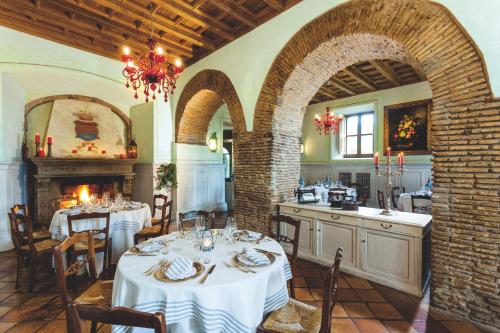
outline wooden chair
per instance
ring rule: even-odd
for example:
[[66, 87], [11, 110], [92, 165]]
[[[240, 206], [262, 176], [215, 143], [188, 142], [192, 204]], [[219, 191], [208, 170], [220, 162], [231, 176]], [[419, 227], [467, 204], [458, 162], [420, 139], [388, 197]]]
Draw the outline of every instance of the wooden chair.
[[[8, 213], [9, 217], [12, 240], [14, 244], [17, 258], [17, 270], [15, 286], [17, 290], [20, 286], [25, 259], [29, 262], [30, 270], [28, 292], [33, 292], [36, 279], [38, 264], [43, 257], [50, 257], [51, 253], [53, 247], [58, 245], [60, 242], [56, 240], [48, 239], [40, 240], [35, 242], [33, 236], [32, 225], [31, 218], [27, 215]], [[47, 265], [51, 268], [49, 260], [47, 260]], [[22, 231], [20, 227], [21, 224], [24, 228]]]
[[[292, 254], [290, 260], [292, 273], [292, 277], [295, 269], [297, 258], [299, 242], [299, 238], [301, 221], [288, 216], [280, 215], [270, 215], [269, 224], [269, 236], [279, 242], [283, 243], [292, 244]], [[285, 235], [280, 235], [280, 227], [281, 223], [285, 223], [290, 226], [294, 227], [294, 235], [293, 239]], [[290, 281], [290, 293], [292, 297], [295, 297], [295, 288], [294, 277]], [[276, 230], [276, 233], [273, 231]]]
[[336, 303], [340, 265], [342, 257], [342, 250], [340, 247], [336, 253], [334, 264], [329, 268], [324, 280], [323, 299], [322, 309], [303, 303], [292, 298], [285, 306], [269, 314], [257, 329], [257, 333], [282, 333], [299, 332], [296, 328], [301, 327], [301, 332], [316, 333], [331, 333], [331, 318], [333, 309]]
[[[103, 273], [106, 274], [112, 262], [112, 251], [111, 247], [112, 243], [109, 237], [110, 223], [110, 213], [99, 213], [96, 212], [92, 213], [83, 213], [75, 215], [67, 215], [69, 236], [72, 236], [75, 232], [73, 228], [74, 223], [82, 220], [93, 219], [105, 219], [105, 227], [101, 229], [94, 229], [94, 237], [98, 236], [94, 241], [94, 246], [95, 252], [104, 254], [103, 267]], [[86, 241], [84, 241], [76, 244], [72, 252], [73, 256], [85, 255], [88, 251], [88, 245]], [[92, 229], [86, 229], [84, 230], [78, 230], [78, 232], [87, 231]]]
[[386, 209], [386, 202], [384, 192], [380, 190], [377, 190], [377, 198], [378, 204], [380, 209]]
[[[51, 233], [47, 230], [43, 230], [43, 228], [39, 227], [31, 226], [33, 227], [33, 231], [32, 235], [35, 242], [38, 241], [48, 239], [52, 238], [51, 237]], [[29, 213], [27, 205], [23, 204], [16, 204], [10, 208], [11, 213], [15, 216], [19, 214], [29, 216]], [[20, 226], [21, 230], [25, 226]], [[25, 239], [25, 244], [27, 244], [27, 239]]]
[[359, 194], [360, 196], [357, 200], [361, 202], [359, 206], [366, 207], [368, 199], [369, 199], [370, 189], [367, 185], [363, 190], [361, 194]]
[[161, 236], [168, 233], [172, 220], [172, 214], [173, 200], [170, 200], [163, 205], [162, 210], [162, 217], [160, 220], [159, 224], [154, 225], [149, 227], [145, 227], [140, 231], [134, 235], [134, 244], [138, 244], [141, 239], [147, 239]]
[[111, 308], [107, 306], [83, 304], [74, 304], [70, 306], [73, 313], [73, 328], [72, 333], [82, 333], [87, 332], [86, 321], [98, 322], [106, 324], [121, 325], [131, 327], [137, 327], [153, 329], [155, 333], [167, 333], [165, 317], [162, 313], [157, 312], [153, 314], [146, 312], [142, 312], [123, 307], [117, 307]]
[[412, 207], [412, 212], [415, 213], [432, 215], [432, 206], [431, 208], [432, 202], [431, 203], [432, 197], [427, 195], [411, 195]]
[[192, 211], [184, 213], [179, 213], [179, 217], [180, 225], [181, 229], [184, 231], [188, 223], [192, 223], [194, 225], [197, 216], [204, 216], [208, 219], [208, 223], [211, 229], [215, 229], [215, 211], [209, 211], [199, 210], [197, 211]]
[[[168, 197], [167, 195], [159, 194], [155, 194], [153, 200], [153, 205], [151, 213], [152, 213], [152, 225], [160, 224], [162, 220], [163, 218], [164, 220], [164, 207], [167, 203], [168, 201]], [[161, 213], [161, 218], [156, 218], [155, 216], [158, 209]]]
[[394, 208], [397, 208], [397, 205], [399, 198], [402, 193], [406, 193], [405, 187], [403, 186], [401, 187], [394, 187], [392, 188], [391, 197], [392, 204]]
[[[97, 280], [95, 264], [95, 257], [94, 238], [96, 232], [92, 231], [85, 231], [87, 232], [75, 233], [65, 239], [60, 245], [55, 247], [52, 252], [53, 252], [56, 269], [56, 273], [59, 292], [66, 314], [68, 332], [73, 332], [74, 326], [77, 320], [71, 307], [74, 304], [78, 304], [111, 305], [112, 295], [112, 280], [107, 281]], [[75, 277], [80, 268], [87, 263], [89, 268], [90, 278], [93, 283], [90, 287], [74, 299], [68, 291], [67, 282], [67, 277]], [[75, 259], [74, 253], [78, 245], [84, 243], [86, 244], [87, 252], [84, 260], [71, 260], [71, 258]], [[97, 325], [97, 321], [92, 321], [92, 332], [96, 332]], [[68, 264], [66, 269], [64, 268], [63, 255], [68, 258]]]

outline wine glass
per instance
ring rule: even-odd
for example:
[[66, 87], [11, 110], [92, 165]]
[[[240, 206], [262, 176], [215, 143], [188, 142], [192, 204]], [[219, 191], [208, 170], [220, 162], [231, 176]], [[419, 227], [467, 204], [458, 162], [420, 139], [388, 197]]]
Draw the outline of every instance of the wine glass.
[[204, 230], [207, 224], [207, 218], [204, 216], [200, 215], [196, 217], [195, 228], [197, 232], [200, 232]]

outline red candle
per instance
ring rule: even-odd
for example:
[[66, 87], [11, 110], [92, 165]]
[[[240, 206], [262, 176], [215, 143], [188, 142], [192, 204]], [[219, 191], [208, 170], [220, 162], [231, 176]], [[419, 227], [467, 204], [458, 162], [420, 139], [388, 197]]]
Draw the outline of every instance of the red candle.
[[92, 151], [92, 147], [90, 144], [88, 147], [88, 151]]
[[124, 154], [120, 154], [119, 157], [120, 159], [124, 159]]
[[77, 154], [77, 150], [75, 149], [73, 149], [72, 152], [73, 154]]
[[401, 164], [404, 165], [405, 163], [405, 159], [403, 151], [401, 154]]
[[374, 162], [375, 166], [378, 166], [379, 164], [379, 154], [377, 151], [374, 155]]
[[52, 136], [48, 136], [47, 139], [47, 144], [52, 144]]
[[401, 153], [398, 153], [397, 160], [398, 166], [401, 166], [402, 162], [402, 160]]
[[389, 146], [387, 149], [387, 158], [390, 159], [391, 157], [391, 149]]
[[101, 152], [102, 154], [106, 154], [106, 150], [103, 149]]
[[35, 138], [35, 143], [38, 144], [40, 143], [40, 134], [38, 133], [36, 133]]
[[43, 149], [44, 148], [39, 148], [39, 157], [45, 157], [45, 153]]

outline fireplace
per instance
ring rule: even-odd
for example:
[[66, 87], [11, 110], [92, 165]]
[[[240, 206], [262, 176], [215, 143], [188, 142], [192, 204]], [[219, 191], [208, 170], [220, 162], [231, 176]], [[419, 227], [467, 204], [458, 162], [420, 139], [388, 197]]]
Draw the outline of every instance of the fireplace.
[[49, 225], [55, 209], [71, 206], [82, 202], [92, 195], [100, 199], [105, 191], [113, 197], [118, 193], [122, 193], [124, 198], [133, 199], [133, 179], [134, 175], [133, 168], [134, 160], [104, 159], [65, 159], [43, 158], [32, 158], [28, 164], [28, 199], [31, 211], [36, 223]]

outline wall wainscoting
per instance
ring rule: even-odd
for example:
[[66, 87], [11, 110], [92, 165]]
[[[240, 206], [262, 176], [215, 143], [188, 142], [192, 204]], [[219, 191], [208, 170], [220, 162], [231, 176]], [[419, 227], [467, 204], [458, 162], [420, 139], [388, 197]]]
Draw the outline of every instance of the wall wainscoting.
[[27, 183], [25, 168], [25, 164], [18, 162], [0, 162], [0, 244], [0, 251], [6, 251], [13, 248], [13, 244], [11, 240], [10, 229], [8, 218], [8, 213], [10, 208], [13, 204], [26, 202], [26, 181]]
[[[375, 172], [372, 165], [347, 164], [338, 165], [327, 163], [301, 163], [301, 176], [304, 180], [306, 185], [310, 185], [318, 181], [324, 180], [327, 176], [331, 179], [338, 180], [340, 173], [346, 174], [351, 173], [351, 182], [357, 182], [356, 174], [369, 173], [370, 185], [370, 198], [366, 205], [373, 207], [378, 207], [376, 193], [377, 189], [384, 190], [384, 177], [375, 177]], [[392, 181], [394, 186], [404, 186], [407, 192], [417, 191], [425, 185], [428, 179], [432, 177], [431, 164], [422, 165], [418, 164], [410, 165], [405, 165], [405, 172], [403, 176], [399, 177], [394, 177]]]

